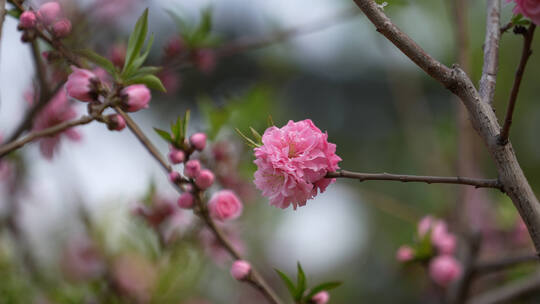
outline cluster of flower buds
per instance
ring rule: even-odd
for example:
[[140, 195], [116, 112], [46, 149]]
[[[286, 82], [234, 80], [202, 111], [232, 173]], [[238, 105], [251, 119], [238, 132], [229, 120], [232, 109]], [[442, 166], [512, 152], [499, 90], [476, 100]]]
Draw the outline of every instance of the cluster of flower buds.
[[429, 261], [429, 274], [433, 281], [442, 287], [446, 287], [454, 281], [461, 275], [462, 267], [460, 263], [454, 256], [457, 244], [456, 237], [448, 231], [446, 223], [431, 216], [426, 216], [418, 223], [418, 243], [412, 246], [405, 245], [400, 247], [396, 254], [397, 260], [401, 262], [422, 261], [422, 262]]
[[37, 12], [31, 10], [23, 11], [19, 18], [19, 29], [24, 31], [22, 38], [23, 41], [30, 41], [34, 39], [36, 34], [34, 30], [37, 29], [45, 29], [50, 32], [53, 38], [63, 38], [67, 36], [71, 33], [72, 27], [70, 20], [64, 17], [61, 6], [58, 2], [54, 1], [52, 2], [46, 2], [40, 6]]

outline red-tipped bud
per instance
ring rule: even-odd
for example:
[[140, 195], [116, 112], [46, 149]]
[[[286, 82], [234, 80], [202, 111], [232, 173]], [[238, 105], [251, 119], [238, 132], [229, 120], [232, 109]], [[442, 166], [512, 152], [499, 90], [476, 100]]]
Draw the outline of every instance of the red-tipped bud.
[[140, 84], [135, 84], [137, 85], [132, 85], [127, 87], [122, 90], [122, 95], [124, 98], [124, 107], [126, 111], [131, 112], [135, 112], [139, 110], [144, 108], [148, 108], [148, 103], [150, 102], [151, 96], [150, 90], [144, 85]]
[[205, 170], [201, 170], [199, 174], [196, 178], [195, 183], [196, 184], [198, 188], [204, 190], [208, 188], [213, 184], [214, 180], [214, 175], [210, 170], [204, 169]]
[[20, 17], [20, 22], [19, 24], [20, 28], [24, 29], [28, 29], [32, 28], [36, 25], [36, 21], [37, 19], [35, 13], [31, 11], [26, 11], [22, 13]]
[[190, 138], [190, 142], [191, 144], [196, 150], [201, 151], [205, 149], [207, 137], [205, 133], [194, 133]]

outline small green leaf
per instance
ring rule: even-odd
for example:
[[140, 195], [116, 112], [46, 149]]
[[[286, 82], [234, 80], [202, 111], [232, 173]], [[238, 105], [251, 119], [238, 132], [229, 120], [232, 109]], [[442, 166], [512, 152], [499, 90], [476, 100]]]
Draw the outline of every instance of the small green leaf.
[[179, 137], [180, 137], [180, 129], [177, 123], [175, 122], [173, 123], [171, 123], [171, 131], [173, 135], [173, 138], [176, 139]]
[[131, 75], [135, 75], [140, 73], [140, 68], [146, 60], [150, 52], [150, 50], [154, 40], [154, 34], [152, 34], [148, 43], [147, 44], [145, 52], [141, 55], [137, 54], [136, 58], [133, 62], [133, 64], [129, 67], [127, 69], [124, 74], [125, 77], [131, 77]]
[[298, 270], [297, 277], [297, 287], [296, 292], [294, 297], [296, 301], [300, 301], [301, 300], [306, 288], [306, 277], [299, 261], [297, 264], [297, 272]]
[[305, 298], [307, 299], [311, 299], [313, 296], [319, 292], [324, 291], [328, 291], [332, 289], [334, 289], [342, 285], [342, 282], [336, 281], [332, 281], [334, 282], [328, 282], [320, 284], [312, 288], [309, 293]]
[[187, 134], [189, 122], [190, 120], [190, 110], [187, 110], [185, 113], [183, 121], [183, 126], [182, 128], [183, 132], [182, 136], [185, 138]]
[[277, 269], [274, 269], [280, 277], [281, 279], [285, 284], [291, 296], [294, 298], [295, 293], [296, 291], [296, 289], [291, 279], [284, 273]]
[[260, 147], [260, 144], [255, 143], [254, 141], [245, 135], [237, 128], [235, 128], [235, 130], [246, 142], [250, 147], [255, 148]]
[[156, 128], [154, 128], [154, 131], [161, 137], [168, 142], [172, 143], [173, 141], [171, 135], [166, 131]]
[[275, 125], [275, 124], [271, 115], [268, 115], [267, 123], [268, 127], [276, 126]]
[[14, 8], [9, 10], [8, 9], [7, 14], [15, 18], [19, 19], [21, 14], [23, 13], [19, 10], [20, 9]]
[[138, 20], [129, 38], [127, 50], [126, 55], [126, 60], [122, 72], [123, 75], [132, 65], [135, 60], [139, 55], [147, 35], [148, 27], [148, 7]]
[[262, 143], [262, 137], [254, 128], [250, 126], [250, 129], [256, 141], [256, 142], [261, 143]]
[[163, 92], [167, 92], [161, 81], [161, 80], [157, 77], [153, 75], [149, 74], [141, 77], [133, 78], [126, 82], [127, 85], [134, 84], [143, 84], [147, 86], [149, 88]]
[[130, 78], [137, 78], [143, 76], [149, 75], [154, 75], [161, 71], [163, 69], [162, 67], [152, 66], [145, 66], [137, 70], [137, 72], [133, 74]]
[[96, 64], [104, 69], [111, 75], [115, 75], [116, 71], [113, 63], [106, 58], [100, 55], [89, 49], [82, 49], [84, 50], [79, 50], [75, 52]]

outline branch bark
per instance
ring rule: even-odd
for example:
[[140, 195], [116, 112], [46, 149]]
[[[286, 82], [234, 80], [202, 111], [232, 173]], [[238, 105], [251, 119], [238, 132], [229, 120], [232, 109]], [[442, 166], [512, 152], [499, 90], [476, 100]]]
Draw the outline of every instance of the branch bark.
[[361, 182], [369, 180], [380, 180], [406, 182], [421, 182], [429, 184], [441, 183], [444, 184], [454, 184], [469, 185], [478, 188], [489, 188], [502, 189], [501, 185], [497, 179], [483, 179], [463, 177], [451, 177], [429, 176], [406, 175], [383, 173], [362, 173], [340, 170], [340, 171], [329, 173], [325, 176], [328, 178], [347, 178], [356, 179]]
[[466, 303], [471, 304], [486, 304], [507, 303], [513, 299], [523, 296], [529, 293], [540, 289], [540, 272], [536, 272], [536, 273], [525, 279], [514, 282], [509, 283], [497, 289], [492, 290], [485, 293], [477, 296], [473, 298]]
[[488, 261], [478, 262], [473, 268], [475, 273], [480, 274], [485, 274], [503, 270], [520, 264], [528, 263], [533, 262], [537, 263], [539, 260], [539, 256], [532, 254], [526, 254], [524, 255], [520, 255], [507, 257], [500, 259], [492, 261]]
[[496, 78], [498, 66], [498, 62], [499, 44], [501, 32], [500, 27], [500, 0], [487, 0], [486, 32], [484, 46], [484, 63], [482, 71], [482, 76], [479, 85], [479, 93], [482, 101], [491, 104], [493, 103], [496, 83]]
[[381, 33], [430, 76], [441, 83], [449, 90], [461, 99], [468, 110], [472, 124], [487, 148], [496, 166], [503, 189], [511, 199], [527, 226], [537, 252], [540, 252], [540, 205], [518, 162], [511, 143], [504, 146], [499, 145], [497, 139], [500, 131], [500, 127], [495, 114], [490, 105], [482, 101], [480, 95], [467, 75], [458, 67], [449, 68], [439, 62], [428, 54], [396, 26], [390, 20], [382, 11], [373, 0], [355, 0], [355, 2], [377, 29]]

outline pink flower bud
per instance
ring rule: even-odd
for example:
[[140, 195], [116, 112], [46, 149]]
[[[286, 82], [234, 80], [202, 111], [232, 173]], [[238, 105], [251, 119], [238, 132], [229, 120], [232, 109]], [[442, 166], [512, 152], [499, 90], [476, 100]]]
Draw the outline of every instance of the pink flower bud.
[[429, 232], [432, 227], [434, 220], [432, 216], [428, 215], [428, 216], [423, 217], [418, 224], [418, 235], [422, 238]]
[[330, 297], [328, 292], [326, 291], [321, 291], [314, 295], [311, 300], [313, 302], [316, 304], [324, 304], [328, 303]]
[[73, 71], [69, 76], [65, 86], [68, 96], [69, 96], [78, 100], [88, 102], [95, 100], [97, 98], [95, 90], [92, 88], [94, 87], [93, 82], [97, 82], [98, 80], [96, 75], [90, 71], [85, 69], [80, 69], [72, 65], [72, 68]]
[[210, 73], [215, 68], [216, 62], [216, 56], [214, 52], [212, 50], [208, 49], [200, 49], [195, 52], [195, 64], [199, 70], [205, 73]]
[[[243, 210], [243, 206], [240, 200], [233, 191], [227, 190], [223, 190], [214, 194], [208, 202], [208, 206], [211, 216], [216, 219], [223, 221], [228, 220], [232, 220], [238, 218], [241, 214]], [[202, 175], [202, 171], [200, 176]]]
[[196, 178], [199, 174], [201, 169], [201, 165], [199, 161], [200, 160], [190, 160], [185, 164], [184, 169], [184, 175], [190, 178]]
[[240, 281], [247, 279], [251, 271], [251, 266], [249, 262], [242, 260], [238, 260], [233, 263], [231, 267], [230, 272], [233, 278]]
[[435, 247], [438, 249], [439, 254], [443, 254], [450, 255], [454, 254], [457, 244], [456, 237], [451, 234], [447, 233], [437, 238], [434, 242]]
[[124, 119], [121, 115], [117, 114], [111, 114], [107, 116], [106, 116], [105, 120], [107, 124], [108, 129], [112, 131], [119, 131], [123, 130], [126, 126], [125, 120]]
[[178, 37], [172, 37], [166, 44], [164, 49], [166, 57], [174, 57], [180, 54], [181, 51], [184, 50], [184, 44], [182, 40]]
[[22, 13], [20, 17], [20, 24], [19, 22], [20, 27], [24, 29], [28, 29], [33, 28], [36, 24], [36, 16], [34, 12], [30, 11], [26, 11]]
[[115, 44], [110, 50], [109, 56], [114, 65], [120, 68], [124, 66], [125, 59], [127, 50], [125, 45], [123, 44]]
[[409, 246], [404, 245], [399, 248], [396, 254], [396, 259], [400, 262], [406, 262], [411, 261], [414, 257], [415, 254], [413, 249]]
[[150, 90], [144, 85], [140, 84], [135, 84], [137, 85], [132, 85], [127, 87], [122, 90], [122, 96], [124, 96], [124, 100], [125, 110], [129, 112], [135, 112], [139, 110], [144, 108], [148, 108], [148, 103], [150, 102], [151, 96]]
[[447, 286], [455, 280], [461, 275], [462, 269], [461, 265], [454, 257], [447, 255], [440, 255], [433, 259], [432, 260], [429, 265], [429, 272], [430, 276], [434, 282], [443, 287]]
[[189, 209], [193, 207], [194, 203], [194, 195], [189, 192], [185, 192], [181, 194], [178, 200], [178, 205], [180, 208]]
[[184, 151], [173, 148], [171, 148], [168, 156], [171, 163], [175, 164], [179, 164], [185, 161], [185, 155]]
[[196, 178], [195, 183], [199, 189], [204, 190], [208, 188], [213, 184], [214, 180], [214, 175], [210, 170], [204, 169], [205, 170], [201, 170], [199, 174]]
[[169, 174], [169, 180], [171, 183], [175, 183], [179, 180], [181, 176], [180, 176], [179, 172], [175, 171], [171, 171]]
[[448, 235], [448, 231], [447, 226], [445, 222], [441, 220], [436, 220], [432, 225], [431, 235], [431, 239], [434, 244], [437, 244], [440, 240], [444, 238]]
[[207, 137], [206, 134], [202, 133], [194, 133], [190, 138], [190, 142], [191, 144], [196, 150], [201, 151], [205, 148], [206, 144]]
[[53, 26], [53, 33], [54, 33], [56, 37], [61, 38], [65, 37], [70, 34], [72, 27], [71, 22], [67, 19], [62, 19], [62, 20], [55, 22]]
[[42, 22], [46, 25], [49, 25], [56, 21], [61, 15], [62, 14], [60, 4], [57, 2], [47, 2], [40, 6], [37, 15], [41, 22]]

